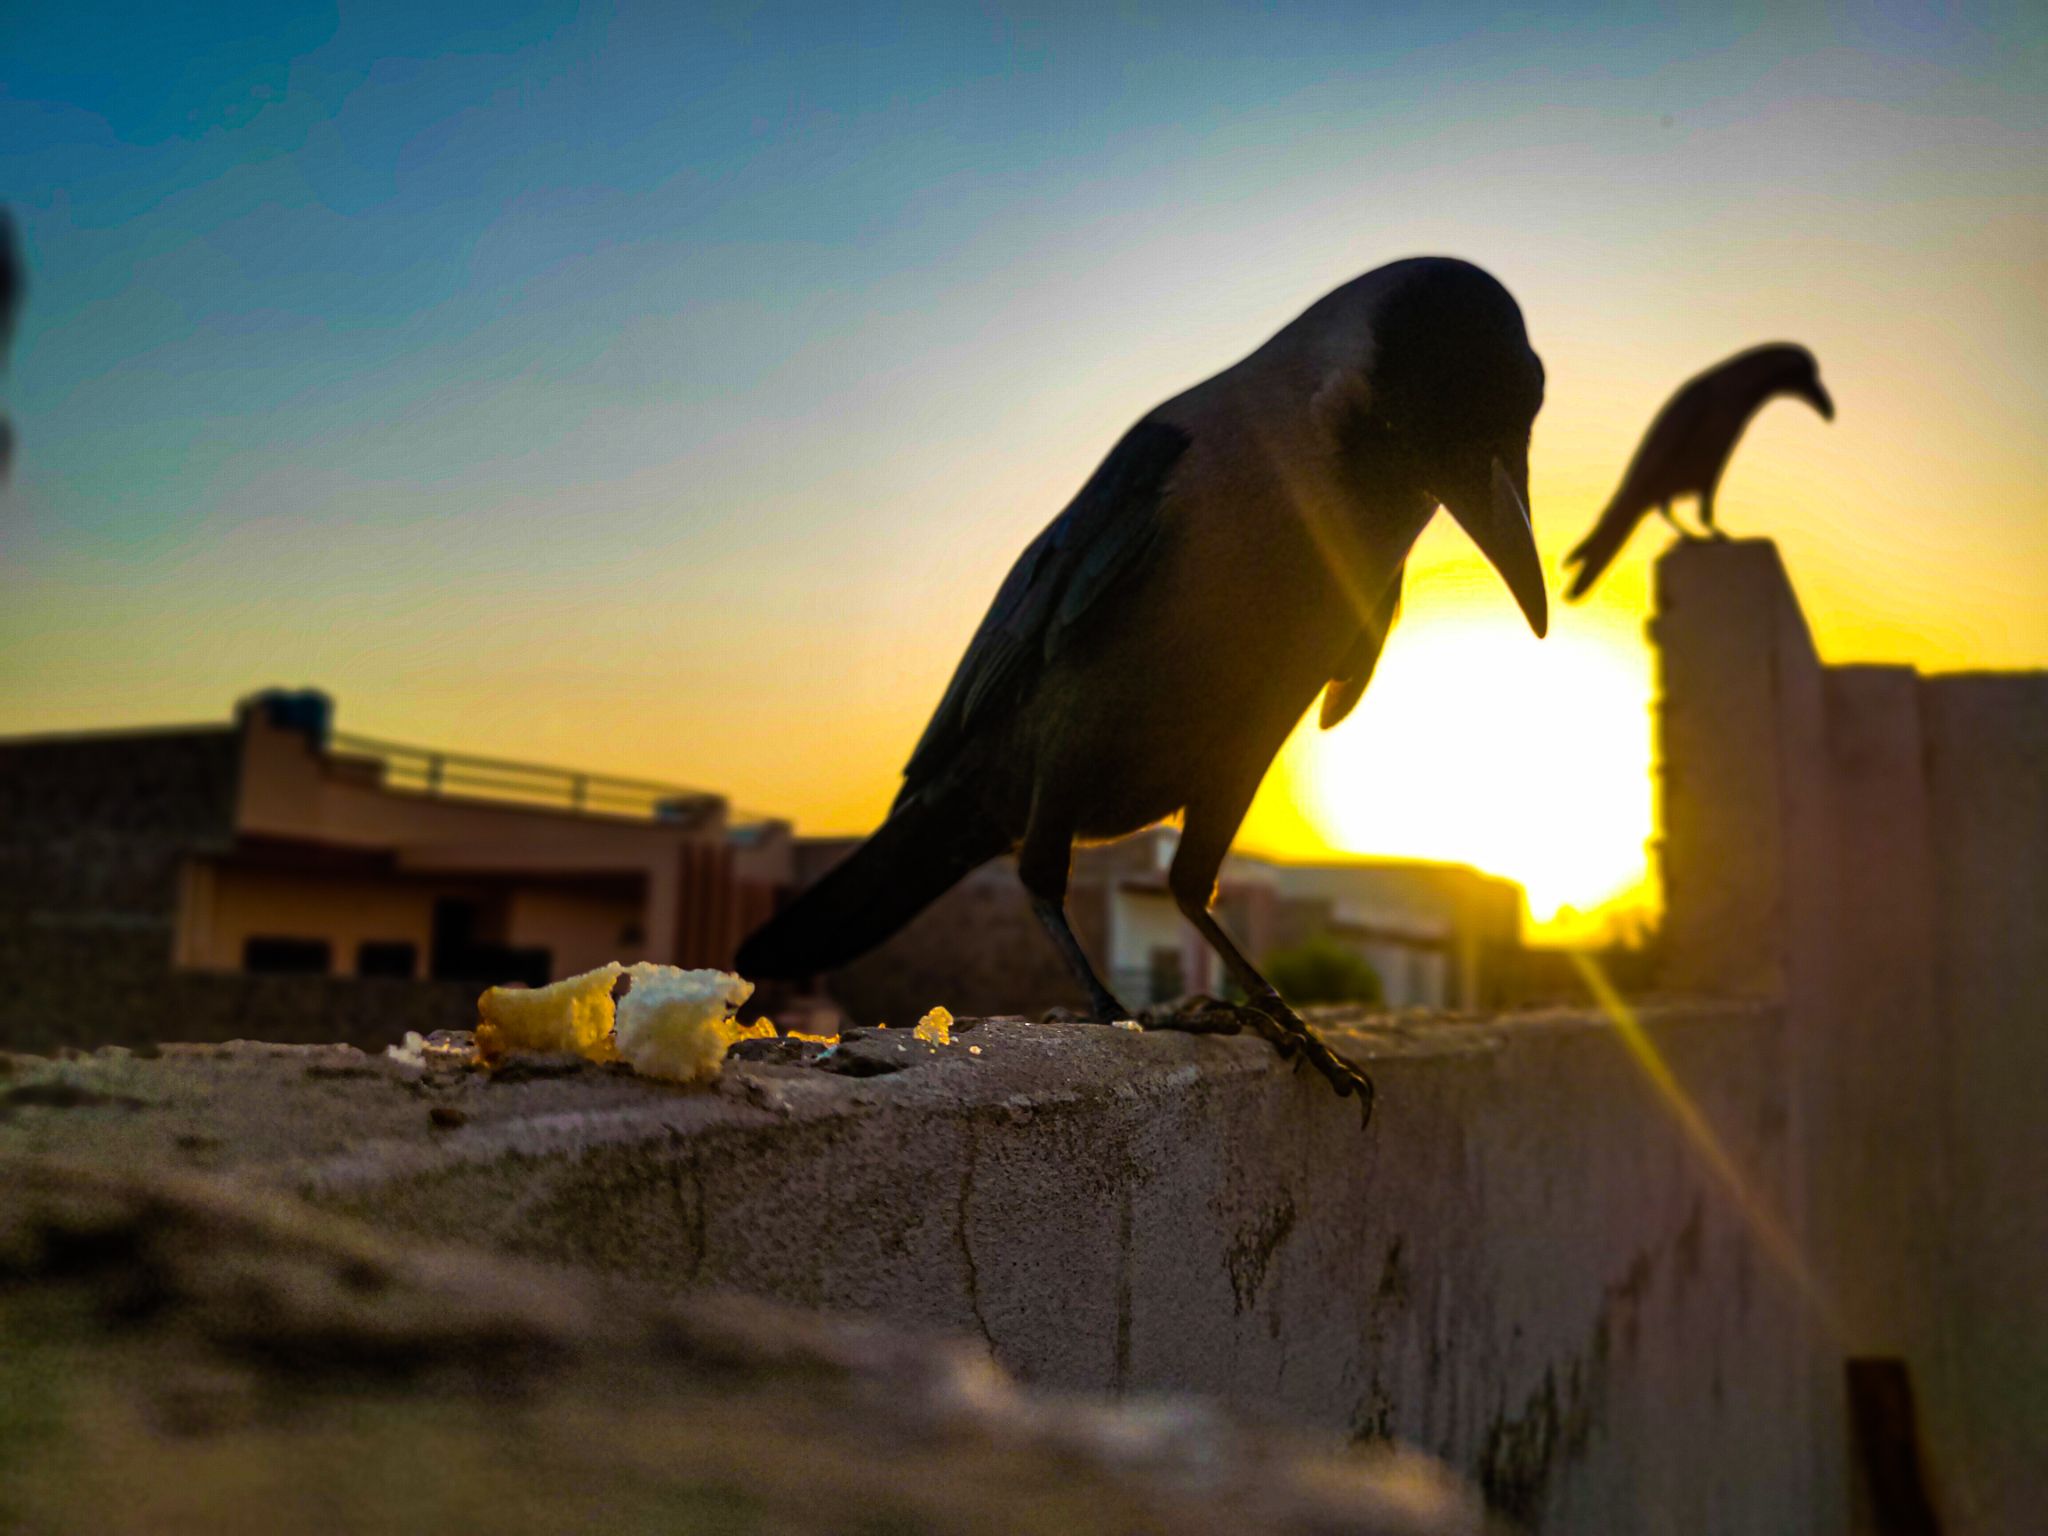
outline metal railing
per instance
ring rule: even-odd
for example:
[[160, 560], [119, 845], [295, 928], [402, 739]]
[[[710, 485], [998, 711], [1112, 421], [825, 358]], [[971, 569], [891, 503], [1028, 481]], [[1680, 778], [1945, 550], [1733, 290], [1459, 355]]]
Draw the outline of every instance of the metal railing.
[[386, 789], [432, 796], [444, 795], [566, 808], [577, 811], [652, 820], [685, 821], [727, 810], [724, 797], [678, 785], [458, 752], [436, 750], [337, 731], [330, 736], [326, 756], [330, 765], [343, 772], [368, 770], [375, 783]]

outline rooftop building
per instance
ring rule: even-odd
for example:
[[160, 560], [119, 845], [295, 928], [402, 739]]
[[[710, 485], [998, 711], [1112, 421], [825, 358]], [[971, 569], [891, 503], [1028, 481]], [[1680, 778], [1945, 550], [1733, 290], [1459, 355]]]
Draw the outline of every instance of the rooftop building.
[[[721, 966], [791, 877], [789, 826], [775, 821], [736, 822], [725, 797], [671, 785], [379, 741], [334, 731], [332, 699], [315, 692], [268, 692], [242, 701], [232, 723], [4, 740], [0, 754], [0, 980], [17, 1001], [0, 1007], [0, 1038], [23, 1044], [50, 1021], [21, 1015], [40, 978], [70, 977], [62, 997], [79, 1039], [77, 1011], [118, 1013], [132, 993], [166, 987], [185, 992], [196, 1039], [233, 1029], [258, 978], [289, 977], [368, 983], [388, 1022], [363, 1029], [388, 1039], [396, 1022], [468, 1024], [479, 984], [519, 980], [535, 985], [615, 959]], [[332, 1015], [350, 989], [292, 987], [270, 985], [266, 997], [294, 996], [345, 1036], [360, 1033]], [[120, 1039], [117, 1016], [83, 1036]], [[393, 991], [411, 987], [413, 1012]]]

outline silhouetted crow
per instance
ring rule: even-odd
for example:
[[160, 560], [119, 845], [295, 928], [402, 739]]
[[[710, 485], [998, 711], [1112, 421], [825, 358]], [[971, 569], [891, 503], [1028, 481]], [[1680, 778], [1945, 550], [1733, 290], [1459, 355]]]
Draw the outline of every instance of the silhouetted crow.
[[1249, 997], [1254, 1025], [1291, 1058], [1304, 1051], [1342, 1094], [1371, 1084], [1315, 1037], [1218, 926], [1209, 911], [1218, 870], [1271, 759], [1319, 690], [1328, 689], [1322, 723], [1339, 721], [1363, 692], [1393, 618], [1404, 558], [1441, 503], [1500, 572], [1538, 636], [1548, 627], [1545, 589], [1527, 507], [1527, 453], [1544, 379], [1514, 298], [1484, 270], [1458, 260], [1421, 257], [1374, 270], [1324, 297], [1245, 360], [1156, 408], [1125, 435], [1065, 510], [1026, 549], [1005, 580], [915, 750], [889, 817], [866, 843], [746, 941], [736, 963], [748, 977], [795, 979], [834, 969], [882, 941], [980, 863], [1013, 849], [1037, 914], [1101, 1021], [1128, 1016], [1087, 962], [1063, 911], [1073, 843], [1116, 838], [1182, 812], [1184, 826], [1168, 882], [1178, 904]]
[[[11, 216], [5, 208], [0, 208], [0, 372], [4, 372], [17, 316], [26, 287], [26, 270]], [[0, 479], [4, 479], [11, 464], [13, 437], [11, 425], [4, 413], [0, 413]]]
[[1737, 354], [1687, 382], [1675, 393], [1649, 427], [1612, 499], [1586, 538], [1566, 558], [1566, 565], [1580, 565], [1566, 596], [1573, 601], [1582, 597], [1613, 559], [1643, 517], [1655, 508], [1680, 535], [1690, 537], [1671, 514], [1671, 501], [1684, 496], [1698, 497], [1699, 520], [1708, 532], [1721, 537], [1713, 522], [1713, 498], [1732, 452], [1751, 417], [1773, 397], [1789, 394], [1808, 401], [1826, 420], [1833, 418], [1833, 403], [1818, 379], [1817, 363], [1810, 352], [1796, 344], [1775, 342]]

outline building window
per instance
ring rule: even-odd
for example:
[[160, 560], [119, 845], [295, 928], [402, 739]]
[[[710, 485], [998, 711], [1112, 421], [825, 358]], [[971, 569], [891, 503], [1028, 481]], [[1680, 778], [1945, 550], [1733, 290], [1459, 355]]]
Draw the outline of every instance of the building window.
[[366, 977], [411, 979], [417, 974], [417, 946], [408, 941], [366, 941], [359, 945], [357, 950], [356, 975]]
[[243, 971], [256, 974], [328, 974], [331, 969], [331, 946], [327, 940], [270, 936], [257, 936], [245, 940], [243, 955]]

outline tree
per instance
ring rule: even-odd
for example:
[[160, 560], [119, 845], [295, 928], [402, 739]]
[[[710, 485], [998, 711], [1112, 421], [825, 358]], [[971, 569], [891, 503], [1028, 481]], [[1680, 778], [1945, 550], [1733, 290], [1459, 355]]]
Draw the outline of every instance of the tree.
[[1297, 1005], [1336, 1003], [1381, 1004], [1384, 994], [1380, 977], [1370, 962], [1328, 935], [1317, 935], [1298, 945], [1270, 953], [1265, 960], [1265, 973], [1285, 999]]

